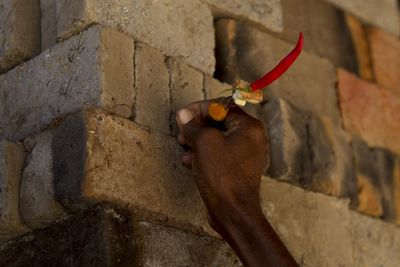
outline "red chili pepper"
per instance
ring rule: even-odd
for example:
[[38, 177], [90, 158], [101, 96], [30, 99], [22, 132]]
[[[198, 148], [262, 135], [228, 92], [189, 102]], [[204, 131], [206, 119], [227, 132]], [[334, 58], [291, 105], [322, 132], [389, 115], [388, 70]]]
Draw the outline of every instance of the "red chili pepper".
[[251, 87], [252, 91], [257, 91], [269, 85], [277, 79], [282, 75], [284, 74], [297, 58], [301, 52], [302, 51], [303, 43], [303, 35], [304, 34], [300, 33], [298, 41], [295, 47], [276, 67], [266, 74], [261, 78], [255, 81], [250, 84], [250, 89]]

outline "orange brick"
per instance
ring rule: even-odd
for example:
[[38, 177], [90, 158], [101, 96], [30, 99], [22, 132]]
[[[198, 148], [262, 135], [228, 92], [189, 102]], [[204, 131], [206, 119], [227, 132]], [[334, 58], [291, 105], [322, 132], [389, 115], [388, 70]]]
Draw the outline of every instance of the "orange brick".
[[370, 146], [386, 148], [400, 154], [400, 98], [394, 94], [371, 83], [362, 80], [350, 73], [342, 69], [338, 69], [339, 94], [340, 102], [345, 128], [350, 132], [363, 138]]
[[377, 28], [370, 28], [369, 33], [369, 37], [371, 49], [371, 55], [373, 62], [373, 67], [376, 79], [379, 84], [390, 89], [399, 95], [400, 95], [400, 40], [395, 36], [385, 32]]
[[358, 195], [358, 202], [357, 210], [362, 213], [375, 217], [379, 217], [383, 215], [383, 210], [380, 193], [374, 186], [368, 178], [362, 175], [357, 175]]

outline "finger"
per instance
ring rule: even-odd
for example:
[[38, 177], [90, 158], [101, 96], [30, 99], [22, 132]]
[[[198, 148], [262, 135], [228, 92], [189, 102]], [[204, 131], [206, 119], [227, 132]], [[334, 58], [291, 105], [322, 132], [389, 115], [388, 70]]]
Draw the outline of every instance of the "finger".
[[213, 100], [208, 100], [198, 101], [190, 104], [181, 109], [176, 112], [176, 119], [179, 130], [179, 133], [178, 140], [181, 144], [185, 144], [184, 135], [183, 137], [182, 130], [182, 126], [191, 120], [194, 119], [200, 122], [204, 120], [208, 115], [208, 108], [210, 104], [216, 101], [218, 101], [221, 99], [211, 99]]
[[196, 141], [199, 135], [200, 135], [207, 129], [204, 125], [194, 119], [183, 125], [182, 126], [182, 133], [186, 144], [191, 147], [195, 147]]

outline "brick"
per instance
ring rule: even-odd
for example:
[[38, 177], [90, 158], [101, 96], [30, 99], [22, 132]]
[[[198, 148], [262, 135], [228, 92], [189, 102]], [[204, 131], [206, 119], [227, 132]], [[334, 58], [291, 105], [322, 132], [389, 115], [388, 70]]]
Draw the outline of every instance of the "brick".
[[400, 35], [400, 27], [398, 13], [398, 4], [396, 0], [384, 0], [380, 1], [370, 0], [355, 0], [351, 1], [345, 0], [325, 0], [330, 2], [343, 9], [348, 11], [366, 22], [377, 26], [386, 30], [396, 35]]
[[[89, 110], [84, 113], [69, 116], [62, 124], [52, 142], [55, 153], [54, 158], [54, 170], [56, 194], [66, 206], [83, 199], [87, 201], [110, 202], [127, 210], [128, 213], [146, 210], [156, 216], [169, 218], [164, 223], [187, 230], [197, 232], [198, 227], [207, 225], [205, 210], [189, 173], [179, 164], [173, 164], [179, 160], [177, 141], [166, 135], [144, 129], [128, 120], [107, 115], [98, 110]], [[363, 244], [353, 243], [353, 229], [347, 200], [341, 200], [304, 190], [263, 176], [260, 191], [263, 209], [267, 217], [296, 259], [303, 266], [358, 266], [353, 259], [354, 250]], [[163, 256], [168, 261], [172, 255], [177, 255], [173, 262], [185, 262], [192, 238], [190, 234], [174, 233], [174, 229], [155, 229], [153, 233], [145, 228], [143, 234], [139, 233], [137, 244], [141, 244], [144, 257], [153, 261], [145, 262], [151, 266], [153, 262], [164, 262]], [[214, 251], [221, 251], [219, 246], [215, 247], [204, 240], [211, 240], [207, 238], [193, 247], [208, 247]], [[177, 249], [169, 244], [181, 244]], [[203, 261], [214, 263], [204, 256]], [[217, 266], [226, 266], [215, 260]], [[150, 225], [141, 223], [142, 228]], [[157, 257], [158, 251], [162, 257]], [[146, 261], [139, 256], [140, 261]]]
[[166, 64], [166, 58], [156, 49], [144, 44], [140, 44], [136, 43], [135, 62], [136, 69], [135, 70], [135, 88], [136, 92], [135, 107], [135, 121], [141, 124], [149, 127], [169, 134], [170, 130], [171, 104], [169, 83], [170, 81], [168, 68]]
[[132, 209], [144, 210], [156, 214], [163, 220], [163, 218], [194, 231], [198, 231], [213, 233], [207, 222], [205, 208], [190, 173], [180, 162], [180, 147], [175, 138], [142, 127], [137, 124], [122, 118], [110, 116], [99, 110], [89, 110], [67, 118], [61, 125], [52, 141], [53, 151], [53, 173], [55, 181], [55, 190], [57, 198], [62, 201], [63, 205], [71, 207], [79, 206], [83, 201], [87, 203], [108, 201]]
[[258, 26], [274, 31], [279, 32], [283, 29], [282, 11], [281, 0], [247, 0], [243, 1], [237, 0], [201, 0], [208, 4], [213, 12], [214, 16], [218, 18], [227, 16], [239, 19], [248, 21]]
[[356, 206], [356, 210], [369, 216], [380, 217], [390, 222], [396, 222], [396, 218], [399, 216], [396, 205], [397, 201], [396, 195], [397, 197], [396, 185], [398, 177], [397, 169], [399, 162], [399, 158], [393, 153], [387, 150], [381, 149], [371, 148], [362, 140], [358, 138], [353, 138], [353, 148], [356, 161], [357, 171], [357, 183], [359, 188], [358, 193], [358, 205]]
[[34, 56], [40, 52], [40, 11], [39, 0], [5, 0], [0, 3], [0, 67], [0, 73], [4, 72], [26, 60]]
[[302, 0], [301, 3], [297, 0], [282, 0], [283, 16], [283, 22], [285, 26], [282, 33], [276, 35], [277, 37], [290, 43], [294, 46], [300, 32], [303, 32], [305, 38], [304, 47], [304, 51], [327, 59], [335, 65], [353, 71], [357, 70], [357, 64], [350, 34], [345, 23], [343, 12], [328, 2], [319, 0]]
[[351, 34], [352, 40], [357, 58], [358, 68], [358, 73], [360, 77], [366, 80], [373, 81], [374, 79], [374, 75], [372, 67], [372, 61], [370, 53], [370, 47], [368, 39], [367, 32], [366, 28], [360, 20], [350, 14], [346, 14], [346, 23], [349, 30]]
[[357, 266], [353, 260], [353, 253], [349, 225], [349, 212], [346, 200], [340, 200], [311, 192], [304, 191], [301, 189], [285, 183], [281, 183], [267, 178], [263, 178], [260, 191], [263, 210], [267, 218], [300, 266]]
[[[193, 102], [205, 99], [204, 84], [204, 75], [197, 70], [187, 65], [178, 59], [170, 59], [168, 62], [170, 73], [171, 104], [172, 112], [174, 113], [181, 108]], [[176, 136], [178, 132], [175, 116], [172, 113], [170, 117], [171, 130], [171, 134]]]
[[350, 132], [364, 139], [370, 146], [386, 148], [400, 154], [400, 137], [398, 133], [400, 130], [400, 98], [390, 92], [375, 85], [362, 80], [358, 78], [354, 75], [344, 70], [338, 69], [338, 75], [340, 104], [345, 128]]
[[0, 243], [25, 233], [30, 230], [22, 223], [19, 210], [19, 185], [26, 155], [22, 146], [4, 140], [0, 140]]
[[204, 99], [203, 82], [203, 74], [195, 69], [192, 68], [179, 60], [170, 60], [169, 64], [171, 79], [171, 95], [172, 107], [174, 111], [175, 111], [183, 107], [192, 102], [202, 100]]
[[224, 96], [231, 96], [233, 92], [228, 91], [224, 92], [223, 91], [234, 87], [230, 84], [224, 83], [208, 75], [205, 75], [204, 85], [205, 97], [207, 99], [212, 99]]
[[227, 243], [208, 237], [202, 237], [187, 233], [174, 228], [162, 226], [142, 221], [138, 223], [135, 236], [138, 248], [140, 246], [140, 253], [138, 253], [138, 262], [139, 266], [218, 266], [243, 266], [233, 251]]
[[110, 111], [127, 117], [131, 116], [134, 96], [133, 89], [133, 61], [134, 45], [133, 40], [111, 29], [94, 26], [81, 34], [61, 43], [30, 61], [23, 64], [0, 76], [1, 89], [0, 94], [0, 135], [10, 140], [19, 140], [47, 126], [53, 119], [78, 110], [85, 106], [100, 106]]
[[66, 38], [92, 24], [96, 23], [117, 28], [137, 40], [161, 50], [165, 55], [176, 57], [183, 57], [188, 64], [207, 73], [212, 74], [215, 66], [214, 49], [214, 42], [213, 17], [207, 6], [199, 1], [193, 0], [182, 0], [148, 1], [144, 0], [136, 1], [125, 0], [116, 2], [112, 2], [92, 0], [79, 0], [69, 1], [57, 1], [57, 34], [59, 38]]
[[354, 212], [350, 212], [351, 224], [352, 231], [351, 232], [351, 237], [354, 243], [354, 255], [356, 266], [400, 266], [400, 257], [398, 254], [400, 238], [399, 228], [379, 220], [370, 218], [366, 216], [361, 216]]
[[42, 51], [52, 47], [57, 43], [57, 30], [56, 7], [56, 0], [40, 0], [41, 20], [41, 47]]
[[0, 266], [65, 266], [134, 266], [135, 258], [135, 250], [132, 235], [132, 226], [129, 216], [126, 212], [110, 207], [95, 207], [87, 211], [83, 211], [58, 222], [48, 228], [26, 236], [3, 245], [0, 249]]
[[355, 180], [355, 174], [350, 143], [350, 137], [342, 130], [333, 124], [331, 120], [327, 118], [320, 118], [294, 107], [280, 98], [266, 104], [263, 108], [263, 117], [266, 122], [269, 133], [271, 162], [267, 174], [274, 178], [291, 182], [312, 190], [335, 196], [346, 197], [353, 196], [356, 189]]
[[[220, 59], [218, 63], [216, 75], [221, 81], [233, 84], [239, 79], [250, 81], [257, 79], [275, 66], [290, 50], [294, 47], [290, 44], [242, 23], [237, 23], [231, 20], [219, 20], [216, 24], [216, 29], [218, 38], [216, 55]], [[317, 114], [330, 117], [336, 124], [340, 124], [340, 116], [337, 104], [336, 87], [335, 89], [336, 78], [335, 69], [327, 60], [319, 58], [304, 51], [296, 62], [287, 73], [272, 85], [265, 92], [265, 100], [271, 100], [277, 97], [282, 97], [299, 107]]]
[[376, 80], [380, 85], [387, 88], [392, 90], [395, 93], [400, 96], [400, 74], [399, 76], [400, 68], [400, 41], [397, 37], [383, 31], [377, 28], [369, 28], [368, 34], [371, 48], [371, 54], [373, 61], [373, 67]]
[[19, 207], [24, 222], [32, 229], [43, 228], [45, 227], [62, 216], [64, 212], [63, 208], [55, 198], [54, 188], [53, 165], [52, 137], [53, 132], [51, 131], [47, 131], [25, 141], [25, 145], [29, 141], [32, 150], [25, 166], [20, 184]]

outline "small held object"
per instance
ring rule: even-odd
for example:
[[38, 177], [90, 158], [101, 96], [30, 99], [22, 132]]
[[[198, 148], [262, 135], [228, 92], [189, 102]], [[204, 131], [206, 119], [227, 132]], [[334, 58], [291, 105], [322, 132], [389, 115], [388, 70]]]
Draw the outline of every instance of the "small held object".
[[[256, 104], [262, 102], [263, 98], [262, 89], [266, 87], [272, 83], [285, 73], [298, 57], [302, 51], [304, 40], [303, 35], [304, 34], [300, 33], [297, 43], [294, 49], [284, 58], [280, 61], [278, 65], [259, 79], [250, 83], [250, 84], [244, 81], [241, 81], [233, 88], [227, 90], [232, 91], [232, 98], [237, 106], [245, 106], [247, 102], [252, 104]], [[229, 108], [222, 103], [216, 102], [210, 105], [208, 111], [209, 116], [214, 120], [219, 121], [223, 121], [228, 113]]]

